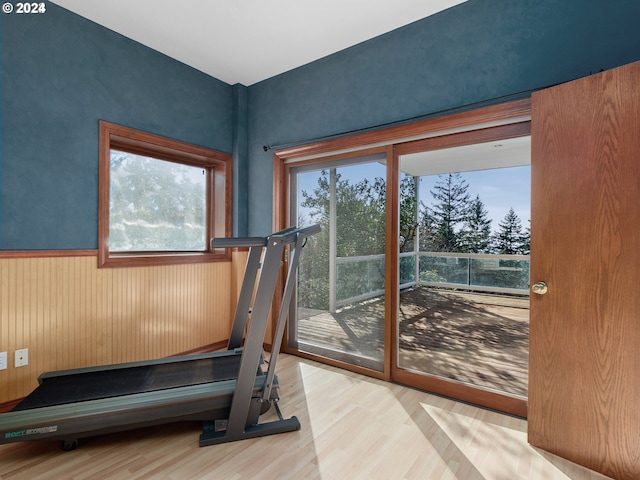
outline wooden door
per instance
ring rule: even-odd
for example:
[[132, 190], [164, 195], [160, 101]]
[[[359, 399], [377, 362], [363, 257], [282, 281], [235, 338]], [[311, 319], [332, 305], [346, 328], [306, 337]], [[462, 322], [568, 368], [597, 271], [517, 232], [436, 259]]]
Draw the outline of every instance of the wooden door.
[[549, 290], [543, 295], [531, 294], [528, 435], [531, 444], [617, 479], [640, 479], [640, 66], [639, 62], [534, 93], [532, 97], [532, 196], [531, 283], [545, 281]]

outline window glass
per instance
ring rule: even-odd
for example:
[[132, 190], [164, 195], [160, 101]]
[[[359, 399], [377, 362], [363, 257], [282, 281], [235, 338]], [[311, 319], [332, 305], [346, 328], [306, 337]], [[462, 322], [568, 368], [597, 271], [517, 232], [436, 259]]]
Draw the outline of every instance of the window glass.
[[335, 360], [381, 372], [384, 367], [385, 276], [386, 166], [386, 152], [319, 165], [305, 166], [292, 169], [292, 223], [297, 220], [298, 226], [318, 223], [323, 230], [306, 244], [298, 270], [297, 296], [289, 325], [289, 346], [305, 353]]
[[171, 250], [194, 251], [205, 251], [207, 247], [206, 226], [206, 169], [172, 162], [112, 149], [110, 156], [110, 206], [109, 241], [111, 251], [119, 252], [138, 251], [167, 251]]

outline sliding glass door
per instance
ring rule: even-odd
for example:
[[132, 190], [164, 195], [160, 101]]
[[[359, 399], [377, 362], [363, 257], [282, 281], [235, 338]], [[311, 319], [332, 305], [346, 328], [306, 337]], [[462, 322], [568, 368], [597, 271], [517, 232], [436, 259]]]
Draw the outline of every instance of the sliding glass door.
[[515, 413], [524, 414], [523, 406], [527, 396], [528, 371], [529, 291], [530, 136], [521, 136], [465, 145], [465, 134], [459, 134], [461, 146], [455, 146], [455, 135], [449, 148], [431, 148], [428, 141], [423, 142], [424, 150], [413, 144], [410, 153], [398, 155], [400, 236], [398, 264], [399, 278], [399, 305], [396, 325], [394, 377], [419, 387], [454, 396], [462, 392], [470, 402], [486, 396], [488, 406], [507, 397], [515, 399]]
[[302, 254], [296, 280], [297, 290], [290, 310], [286, 351], [365, 374], [521, 416], [526, 416], [528, 371], [529, 285], [529, 229], [530, 101], [522, 100], [410, 124], [283, 150], [274, 155], [276, 222], [277, 226], [320, 224], [323, 232], [308, 239]]
[[386, 154], [379, 154], [343, 160], [290, 168], [290, 223], [300, 226], [316, 223], [321, 225], [323, 231], [308, 240], [301, 257], [298, 274], [297, 291], [290, 316], [288, 346], [300, 352], [355, 365], [380, 372], [384, 370], [385, 261]]

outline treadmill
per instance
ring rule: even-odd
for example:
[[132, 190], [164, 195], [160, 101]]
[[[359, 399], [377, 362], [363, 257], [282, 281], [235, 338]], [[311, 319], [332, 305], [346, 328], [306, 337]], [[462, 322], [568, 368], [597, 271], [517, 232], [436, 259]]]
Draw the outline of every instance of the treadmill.
[[[60, 440], [65, 451], [77, 448], [79, 438], [187, 420], [204, 422], [198, 445], [205, 446], [238, 440], [299, 430], [301, 425], [296, 417], [283, 418], [278, 406], [279, 390], [275, 369], [294, 288], [294, 279], [302, 248], [308, 237], [321, 231], [318, 225], [299, 228], [293, 227], [262, 237], [212, 239], [212, 248], [250, 248], [227, 350], [211, 353], [43, 373], [38, 379], [39, 386], [8, 413], [0, 414], [0, 444], [40, 440]], [[266, 362], [262, 347], [283, 255], [288, 245], [289, 251], [288, 273], [273, 338], [270, 360]], [[261, 424], [259, 417], [268, 411], [273, 404], [279, 419]]]

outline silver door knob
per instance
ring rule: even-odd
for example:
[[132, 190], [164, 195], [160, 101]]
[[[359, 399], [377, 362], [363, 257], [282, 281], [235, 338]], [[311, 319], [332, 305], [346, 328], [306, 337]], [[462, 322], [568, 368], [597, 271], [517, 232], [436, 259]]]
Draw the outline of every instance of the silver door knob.
[[536, 282], [532, 287], [533, 294], [534, 293], [539, 295], [543, 295], [547, 293], [548, 288], [545, 282]]

